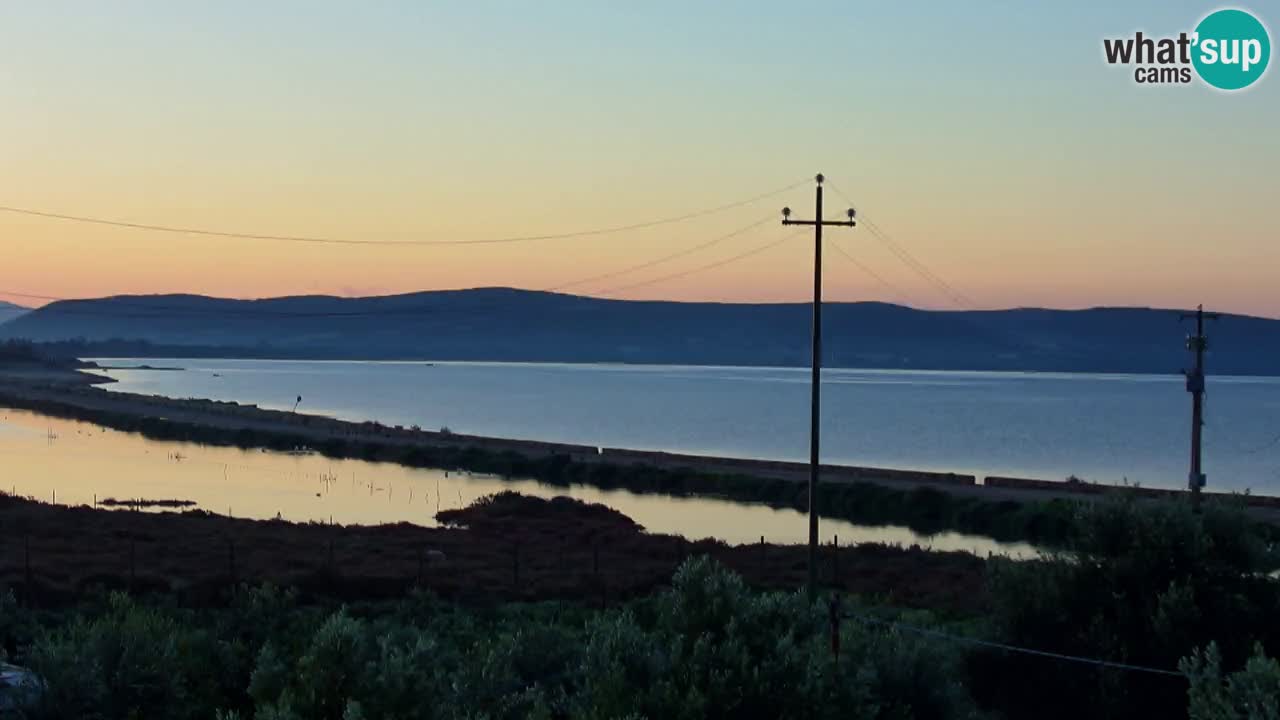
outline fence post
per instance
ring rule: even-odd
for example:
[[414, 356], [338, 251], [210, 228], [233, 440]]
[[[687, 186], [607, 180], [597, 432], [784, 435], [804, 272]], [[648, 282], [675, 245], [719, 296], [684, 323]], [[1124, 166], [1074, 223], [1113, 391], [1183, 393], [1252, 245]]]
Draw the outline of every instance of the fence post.
[[228, 550], [229, 576], [230, 582], [233, 589], [237, 583], [237, 572], [235, 550], [233, 538], [227, 537]]
[[758, 569], [760, 574], [762, 587], [765, 583], [766, 577], [765, 567], [766, 569], [766, 552], [765, 535], [760, 536], [758, 559]]
[[421, 544], [416, 546], [417, 560], [417, 573], [415, 583], [415, 587], [421, 587], [423, 583], [424, 565], [424, 556]]
[[512, 546], [512, 568], [513, 590], [519, 593], [520, 560], [519, 549], [519, 544], [513, 541]]
[[32, 607], [33, 581], [30, 558], [30, 543], [29, 532], [24, 532], [24, 599], [26, 607]]
[[832, 595], [829, 606], [829, 615], [831, 638], [831, 646], [833, 662], [838, 668], [840, 651], [840, 621], [841, 617], [840, 596], [839, 591]]
[[134, 594], [136, 575], [136, 541], [133, 535], [130, 535], [129, 558], [129, 585], [128, 589], [130, 594]]
[[839, 568], [839, 548], [838, 535], [833, 535], [832, 572], [832, 585], [838, 588], [841, 587]]
[[591, 540], [592, 544], [592, 584], [599, 593], [600, 606], [603, 610], [605, 606], [605, 593], [604, 586], [600, 576], [600, 551], [598, 538], [593, 535]]

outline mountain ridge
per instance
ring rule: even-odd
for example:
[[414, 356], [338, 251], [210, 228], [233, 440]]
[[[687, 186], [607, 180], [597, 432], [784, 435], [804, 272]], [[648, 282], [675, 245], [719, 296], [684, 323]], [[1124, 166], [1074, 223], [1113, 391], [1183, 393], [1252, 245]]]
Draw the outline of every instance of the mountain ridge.
[[4, 301], [0, 301], [0, 325], [1, 325], [22, 315], [30, 312], [30, 308], [25, 307]]
[[[303, 295], [243, 300], [187, 294], [131, 295], [54, 302], [0, 325], [0, 339], [26, 339], [39, 342], [82, 341], [87, 352], [115, 341], [147, 342], [155, 354], [212, 356], [229, 349], [238, 357], [309, 357], [317, 359], [405, 359], [778, 365], [806, 365], [809, 361], [809, 303], [733, 303], [611, 299], [500, 287], [434, 291], [355, 298], [326, 295]], [[835, 366], [928, 369], [1030, 370], [1098, 372], [1177, 372], [1188, 362], [1182, 344], [1187, 330], [1174, 310], [1136, 307], [1101, 307], [1084, 309], [924, 310], [875, 301], [824, 303], [824, 363]], [[1280, 320], [1246, 315], [1225, 315], [1209, 329], [1215, 341], [1210, 370], [1221, 373], [1280, 375]]]

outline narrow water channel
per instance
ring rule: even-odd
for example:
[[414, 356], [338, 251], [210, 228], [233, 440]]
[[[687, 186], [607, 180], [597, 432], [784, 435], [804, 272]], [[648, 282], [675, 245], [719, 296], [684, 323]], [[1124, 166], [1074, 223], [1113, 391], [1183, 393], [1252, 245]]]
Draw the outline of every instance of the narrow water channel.
[[[808, 536], [805, 516], [798, 511], [709, 499], [649, 495], [577, 485], [565, 487], [538, 482], [346, 459], [332, 459], [313, 453], [283, 453], [154, 440], [84, 422], [65, 420], [20, 410], [0, 409], [0, 452], [5, 468], [0, 484], [2, 490], [60, 504], [87, 505], [107, 499], [186, 500], [207, 511], [239, 517], [368, 525], [401, 522], [434, 527], [436, 511], [465, 506], [480, 497], [508, 489], [543, 498], [564, 495], [613, 507], [655, 533], [677, 534], [692, 539], [715, 538], [734, 544], [758, 542], [762, 536], [770, 543], [804, 543]], [[838, 536], [841, 543], [876, 542], [1018, 556], [1034, 555], [1033, 547], [1020, 543], [1000, 543], [985, 537], [953, 533], [924, 536], [904, 527], [858, 525], [828, 518], [821, 523], [824, 543]]]

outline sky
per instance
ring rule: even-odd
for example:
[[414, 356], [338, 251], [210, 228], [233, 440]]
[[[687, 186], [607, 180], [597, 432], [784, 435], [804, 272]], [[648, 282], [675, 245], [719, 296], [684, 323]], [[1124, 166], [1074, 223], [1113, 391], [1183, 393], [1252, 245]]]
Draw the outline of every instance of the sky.
[[[1218, 5], [1184, 1], [1040, 3], [980, 1], [961, 3], [678, 1], [252, 2], [0, 0], [0, 206], [135, 222], [258, 234], [318, 236], [387, 242], [470, 240], [591, 230], [677, 216], [791, 187], [789, 191], [692, 220], [618, 233], [517, 243], [440, 246], [322, 245], [147, 232], [0, 212], [0, 298], [38, 306], [40, 298], [171, 292], [247, 297], [305, 294], [365, 295], [477, 286], [553, 288], [675, 254], [759, 221], [752, 230], [652, 267], [570, 287], [573, 292], [628, 298], [727, 301], [802, 301], [810, 298], [813, 242], [777, 223], [783, 204], [811, 218], [814, 173], [826, 173], [828, 217], [843, 217], [846, 197], [891, 240], [960, 294], [956, 298], [914, 270], [868, 227], [827, 229], [826, 236], [881, 280], [829, 249], [824, 276], [827, 300], [887, 300], [926, 308], [1127, 305], [1211, 308], [1280, 318], [1277, 169], [1280, 165], [1280, 79], [1274, 70], [1248, 91], [1227, 94], [1200, 85], [1145, 87], [1103, 60], [1102, 38], [1187, 31]], [[1280, 3], [1251, 6], [1276, 35]]]

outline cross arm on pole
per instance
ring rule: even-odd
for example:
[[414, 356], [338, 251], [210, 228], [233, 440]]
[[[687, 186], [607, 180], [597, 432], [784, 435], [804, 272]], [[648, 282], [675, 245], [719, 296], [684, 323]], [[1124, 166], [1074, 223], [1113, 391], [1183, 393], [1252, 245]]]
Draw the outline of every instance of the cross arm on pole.
[[788, 218], [784, 218], [782, 225], [789, 225], [812, 226], [819, 224], [820, 221], [823, 226], [835, 226], [852, 227], [856, 226], [856, 222], [852, 220], [842, 221], [834, 221], [826, 220], [822, 221], [804, 220], [792, 220]]
[[782, 223], [785, 226], [791, 225], [808, 226], [835, 226], [852, 227], [856, 226], [855, 216], [856, 214], [855, 210], [851, 208], [847, 210], [847, 220], [827, 220], [819, 219], [809, 220], [791, 219], [791, 209], [788, 207], [784, 207], [782, 211], [783, 218]]

